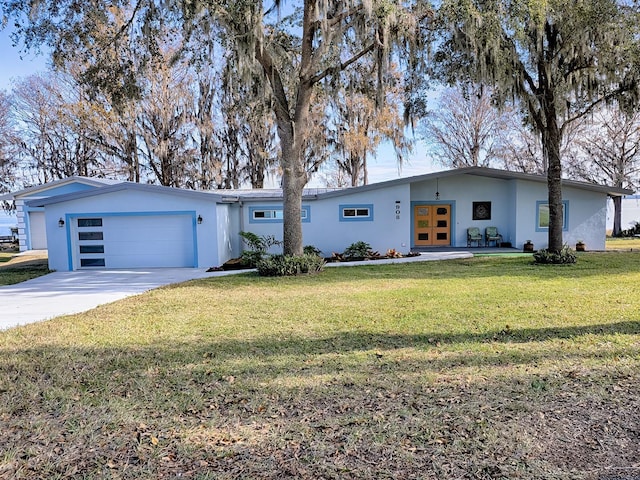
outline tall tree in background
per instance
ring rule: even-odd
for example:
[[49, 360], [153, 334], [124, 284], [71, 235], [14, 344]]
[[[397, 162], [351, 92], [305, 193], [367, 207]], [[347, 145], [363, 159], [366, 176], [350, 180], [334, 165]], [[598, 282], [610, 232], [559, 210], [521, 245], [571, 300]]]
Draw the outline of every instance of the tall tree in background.
[[34, 75], [26, 78], [14, 87], [12, 99], [12, 115], [15, 122], [20, 124], [20, 147], [19, 156], [28, 162], [28, 168], [35, 178], [28, 179], [27, 183], [47, 182], [73, 175], [86, 174], [95, 169], [91, 147], [87, 145], [87, 140], [84, 130], [84, 126], [74, 121], [69, 108], [72, 102], [61, 75], [50, 74], [46, 75]]
[[14, 147], [16, 139], [10, 112], [11, 104], [9, 97], [5, 92], [0, 91], [0, 192], [9, 191], [15, 183], [16, 157]]
[[190, 87], [194, 80], [184, 63], [170, 61], [176, 53], [170, 48], [163, 51], [152, 61], [146, 77], [147, 81], [141, 102], [140, 111], [138, 116], [139, 130], [143, 145], [142, 151], [146, 159], [146, 163], [159, 183], [164, 186], [181, 187], [186, 183], [185, 176], [196, 153], [190, 141], [192, 109], [193, 105], [192, 91]]
[[[575, 143], [583, 153], [569, 163], [568, 170], [572, 176], [594, 183], [606, 184], [621, 188], [636, 189], [640, 186], [640, 112], [636, 111], [627, 113], [616, 108], [603, 108], [598, 111]], [[613, 197], [614, 209], [613, 236], [619, 235], [622, 229], [621, 221], [622, 197]]]
[[544, 157], [540, 140], [540, 135], [528, 124], [524, 122], [518, 111], [512, 115], [508, 115], [505, 119], [507, 123], [504, 129], [498, 132], [499, 139], [496, 149], [496, 155], [501, 163], [502, 168], [507, 170], [540, 175], [545, 175], [547, 171], [546, 162]]
[[239, 81], [237, 75], [240, 59], [228, 55], [221, 76], [219, 98], [220, 125], [217, 133], [222, 169], [219, 188], [239, 188], [240, 184], [248, 182], [252, 188], [262, 188], [267, 174], [277, 162], [277, 155], [275, 151], [275, 129], [272, 106], [272, 98], [263, 75], [258, 72], [249, 72], [249, 81]]
[[565, 127], [585, 115], [598, 105], [626, 92], [637, 93], [638, 59], [637, 32], [639, 24], [636, 6], [613, 0], [538, 0], [526, 3], [513, 1], [446, 0], [441, 9], [446, 38], [439, 56], [451, 76], [468, 75], [476, 82], [490, 84], [502, 97], [518, 99], [526, 108], [530, 122], [541, 135], [547, 170], [549, 214], [549, 251], [559, 252], [563, 244], [562, 234], [563, 224], [561, 179], [562, 171], [560, 148]]
[[455, 168], [473, 166], [488, 167], [497, 159], [499, 143], [502, 133], [507, 125], [507, 114], [501, 112], [492, 104], [490, 92], [479, 86], [460, 86], [447, 89], [442, 93], [435, 110], [428, 113], [422, 123], [421, 132], [435, 159], [445, 166]]
[[387, 141], [393, 146], [399, 166], [402, 166], [404, 155], [411, 149], [411, 144], [404, 134], [405, 126], [402, 115], [402, 99], [403, 91], [400, 74], [392, 63], [387, 74], [389, 87], [385, 90], [386, 99], [382, 105], [377, 105], [377, 90], [373, 74], [373, 64], [369, 62], [361, 64], [343, 74], [344, 79], [342, 87], [331, 99], [333, 117], [332, 122], [335, 127], [335, 138], [333, 142], [334, 157], [337, 167], [345, 172], [351, 179], [350, 187], [368, 183], [368, 159], [378, 148], [383, 141]]

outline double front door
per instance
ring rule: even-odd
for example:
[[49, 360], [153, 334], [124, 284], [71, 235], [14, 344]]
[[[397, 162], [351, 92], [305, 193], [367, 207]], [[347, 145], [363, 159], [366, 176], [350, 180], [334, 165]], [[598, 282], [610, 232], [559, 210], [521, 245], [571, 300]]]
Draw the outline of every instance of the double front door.
[[451, 245], [450, 235], [451, 236], [451, 205], [414, 205], [414, 246], [444, 246]]

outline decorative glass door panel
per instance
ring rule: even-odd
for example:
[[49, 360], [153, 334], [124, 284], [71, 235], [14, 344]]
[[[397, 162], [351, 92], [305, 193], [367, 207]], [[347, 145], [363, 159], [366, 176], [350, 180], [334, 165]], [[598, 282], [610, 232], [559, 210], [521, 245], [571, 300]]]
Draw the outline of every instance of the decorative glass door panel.
[[414, 207], [414, 246], [450, 245], [450, 220], [451, 216], [450, 209], [450, 205], [418, 205]]

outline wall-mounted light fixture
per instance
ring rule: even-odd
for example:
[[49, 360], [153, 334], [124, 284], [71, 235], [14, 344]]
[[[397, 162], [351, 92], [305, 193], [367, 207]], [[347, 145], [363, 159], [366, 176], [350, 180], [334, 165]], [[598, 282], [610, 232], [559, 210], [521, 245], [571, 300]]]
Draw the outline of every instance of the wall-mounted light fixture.
[[203, 219], [201, 215], [198, 215], [197, 219], [197, 223], [200, 224], [202, 224]]
[[58, 226], [61, 228], [64, 227], [65, 223], [64, 219], [61, 217], [58, 222]]
[[436, 179], [436, 188], [435, 199], [438, 200], [440, 199], [439, 186], [439, 181], [437, 177]]

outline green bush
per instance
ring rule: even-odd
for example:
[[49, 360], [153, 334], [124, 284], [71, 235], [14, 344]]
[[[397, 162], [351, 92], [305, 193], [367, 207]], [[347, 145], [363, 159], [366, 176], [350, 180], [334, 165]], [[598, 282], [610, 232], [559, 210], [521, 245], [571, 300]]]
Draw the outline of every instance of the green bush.
[[621, 231], [618, 236], [621, 237], [632, 237], [636, 235], [640, 235], [640, 222], [634, 222], [634, 224], [631, 228], [624, 230]]
[[264, 257], [265, 253], [260, 251], [248, 250], [244, 250], [241, 255], [241, 261], [242, 265], [251, 268], [255, 268], [258, 262]]
[[279, 276], [293, 276], [303, 274], [310, 274], [320, 272], [324, 269], [325, 262], [322, 258], [316, 255], [309, 255], [305, 254], [300, 256], [276, 255], [272, 255], [262, 258], [256, 265], [257, 271], [260, 276], [268, 276], [272, 277]]
[[310, 255], [321, 256], [322, 251], [312, 245], [308, 245], [303, 247], [303, 253], [306, 255]]
[[575, 264], [577, 260], [576, 254], [569, 246], [565, 244], [559, 253], [552, 252], [547, 249], [542, 249], [533, 254], [534, 258], [536, 264]]
[[282, 242], [278, 240], [273, 236], [259, 236], [255, 233], [242, 231], [239, 234], [249, 249], [242, 251], [241, 257], [243, 265], [252, 268], [256, 267], [258, 262], [264, 257], [272, 246], [277, 246], [282, 245]]
[[349, 258], [362, 258], [370, 256], [372, 253], [371, 245], [363, 241], [360, 241], [353, 243], [348, 247], [347, 247], [343, 253], [344, 257]]

